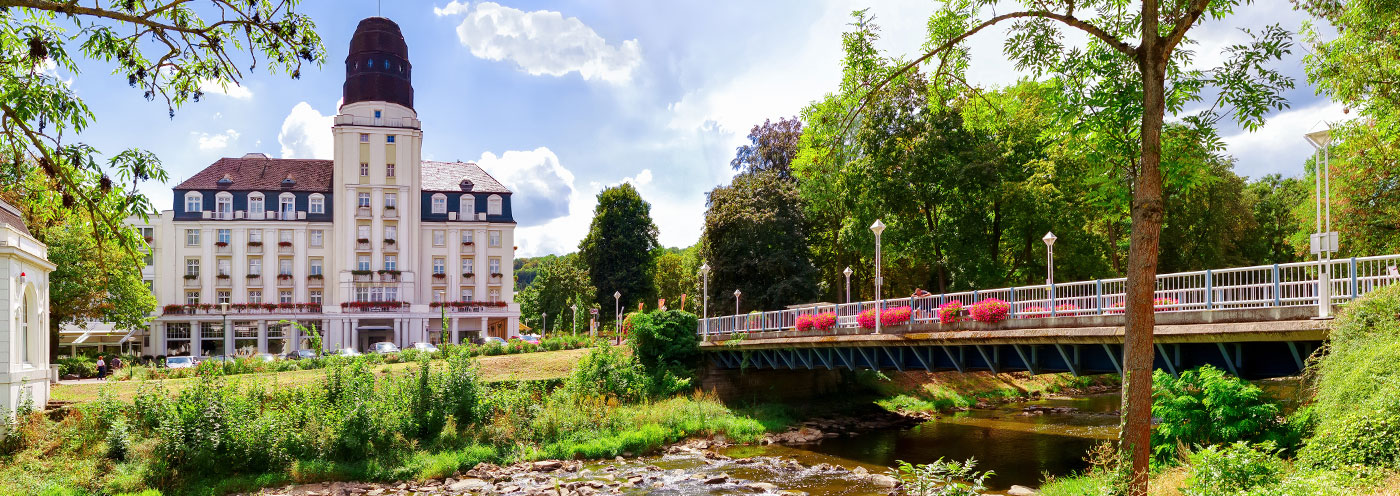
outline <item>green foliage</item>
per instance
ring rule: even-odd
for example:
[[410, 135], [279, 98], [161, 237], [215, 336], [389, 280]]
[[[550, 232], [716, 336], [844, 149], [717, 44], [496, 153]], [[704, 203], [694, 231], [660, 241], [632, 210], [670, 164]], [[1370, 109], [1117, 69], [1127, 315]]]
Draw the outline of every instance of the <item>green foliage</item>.
[[[521, 307], [521, 322], [541, 332], [569, 332], [573, 326], [575, 315], [572, 306], [577, 306], [582, 328], [586, 330], [589, 309], [594, 303], [596, 291], [589, 281], [588, 271], [579, 264], [579, 257], [573, 254], [561, 257], [548, 256], [540, 259], [535, 265], [533, 282], [518, 293], [517, 299]], [[547, 313], [549, 328], [545, 330], [541, 325], [542, 313]]]
[[653, 391], [662, 395], [671, 394], [687, 387], [700, 356], [697, 332], [698, 319], [694, 314], [677, 310], [630, 315], [631, 329], [628, 338], [634, 356], [651, 377]]
[[1315, 466], [1331, 468], [1355, 464], [1393, 468], [1400, 467], [1400, 365], [1394, 358], [1400, 355], [1400, 322], [1395, 316], [1400, 314], [1400, 286], [1393, 285], [1372, 292], [1347, 305], [1333, 322], [1326, 354], [1312, 367], [1317, 379], [1312, 416], [1317, 420], [1314, 433], [1300, 453], [1300, 458]]
[[985, 480], [994, 475], [993, 471], [978, 472], [973, 469], [976, 463], [976, 459], [970, 459], [960, 463], [956, 461], [945, 461], [941, 458], [932, 463], [926, 464], [912, 464], [899, 459], [896, 467], [889, 470], [887, 474], [900, 482], [899, 494], [911, 496], [981, 496], [986, 489]]
[[[618, 186], [606, 188], [597, 195], [597, 203], [589, 232], [579, 245], [579, 257], [588, 270], [590, 282], [595, 289], [594, 302], [601, 309], [613, 308], [614, 304], [613, 292], [621, 292], [620, 306], [624, 309], [635, 308], [639, 302], [645, 302], [655, 294], [653, 275], [653, 250], [658, 247], [657, 229], [650, 216], [650, 206], [629, 182]], [[611, 315], [606, 310], [601, 315]]]
[[[703, 297], [700, 278], [698, 274], [699, 268], [702, 263], [699, 257], [699, 244], [683, 249], [668, 248], [659, 250], [655, 257], [655, 267], [654, 277], [658, 298], [665, 299], [667, 308], [692, 312], [698, 314]], [[682, 295], [685, 295], [684, 306], [682, 308]]]
[[570, 376], [564, 382], [564, 389], [577, 398], [610, 397], [625, 401], [635, 401], [644, 397], [650, 390], [650, 379], [634, 355], [628, 354], [619, 348], [604, 345], [595, 347], [578, 362]]
[[1209, 446], [1192, 454], [1190, 458], [1191, 471], [1187, 485], [1182, 492], [1189, 496], [1219, 496], [1239, 494], [1261, 486], [1270, 486], [1279, 483], [1287, 467], [1285, 463], [1274, 454], [1276, 450], [1272, 442], [1255, 446], [1241, 440], [1222, 446]]
[[89, 321], [111, 322], [118, 329], [143, 329], [147, 319], [156, 306], [156, 299], [143, 280], [140, 269], [144, 264], [139, 253], [107, 249], [91, 235], [95, 226], [79, 213], [69, 212], [54, 220], [57, 224], [44, 228], [36, 226], [33, 231], [39, 239], [48, 245], [48, 257], [57, 267], [49, 274], [50, 330], [56, 338], [58, 329], [65, 324], [86, 325]]
[[1178, 378], [1157, 370], [1153, 379], [1153, 416], [1160, 419], [1152, 430], [1152, 447], [1157, 461], [1172, 462], [1182, 453], [1181, 449], [1242, 441], [1253, 441], [1276, 438], [1281, 430], [1280, 408], [1268, 398], [1260, 388], [1208, 365], [1182, 372]]
[[742, 291], [741, 306], [747, 310], [770, 310], [793, 304], [812, 302], [819, 293], [817, 268], [813, 265], [807, 242], [807, 223], [796, 183], [770, 170], [737, 175], [729, 186], [718, 186], [709, 193], [702, 244], [703, 257], [712, 267], [710, 286], [725, 289], [714, 294], [712, 304], [719, 308], [734, 308], [733, 288]]

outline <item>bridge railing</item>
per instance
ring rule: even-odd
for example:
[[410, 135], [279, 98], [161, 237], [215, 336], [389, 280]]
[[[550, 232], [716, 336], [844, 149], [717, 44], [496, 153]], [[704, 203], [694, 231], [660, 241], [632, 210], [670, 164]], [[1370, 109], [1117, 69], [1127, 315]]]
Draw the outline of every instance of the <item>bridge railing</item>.
[[[1126, 278], [1109, 279], [979, 290], [933, 295], [825, 305], [707, 318], [702, 322], [699, 333], [723, 334], [792, 329], [800, 316], [827, 313], [836, 313], [838, 327], [858, 327], [858, 315], [871, 309], [911, 307], [911, 321], [917, 323], [938, 322], [937, 309], [951, 300], [968, 306], [993, 297], [1011, 305], [1008, 319], [1122, 314], [1125, 306]], [[1320, 279], [1318, 261], [1207, 270], [1157, 275], [1154, 291], [1154, 307], [1157, 312], [1177, 312], [1231, 309], [1318, 306]], [[1400, 254], [1330, 260], [1327, 265], [1330, 276], [1329, 298], [1333, 305], [1343, 304], [1368, 292], [1392, 284], [1400, 284]]]

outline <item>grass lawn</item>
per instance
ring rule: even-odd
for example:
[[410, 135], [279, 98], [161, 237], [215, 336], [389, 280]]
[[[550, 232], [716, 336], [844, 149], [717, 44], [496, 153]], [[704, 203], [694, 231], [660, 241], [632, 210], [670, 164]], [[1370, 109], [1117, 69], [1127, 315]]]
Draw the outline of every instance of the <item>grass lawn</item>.
[[[563, 378], [571, 372], [574, 366], [589, 350], [581, 349], [494, 356], [479, 358], [481, 377], [488, 382], [511, 380], [535, 380]], [[135, 396], [142, 381], [109, 381], [72, 384], [57, 384], [52, 386], [51, 397], [53, 401], [84, 403], [98, 400], [101, 389], [106, 388], [118, 399], [129, 401]], [[324, 369], [271, 373], [243, 374], [230, 377], [245, 381], [258, 380], [278, 385], [302, 385], [318, 381], [324, 374]], [[377, 374], [386, 374], [404, 371], [411, 367], [417, 367], [416, 363], [383, 364], [373, 368]], [[197, 378], [181, 378], [160, 380], [173, 392], [196, 382]]]

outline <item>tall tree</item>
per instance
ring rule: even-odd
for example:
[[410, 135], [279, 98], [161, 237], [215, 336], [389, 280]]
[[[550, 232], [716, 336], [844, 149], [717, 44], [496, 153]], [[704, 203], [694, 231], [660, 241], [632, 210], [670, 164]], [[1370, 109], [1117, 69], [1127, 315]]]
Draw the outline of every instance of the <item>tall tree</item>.
[[[698, 244], [684, 249], [671, 248], [659, 250], [655, 258], [655, 270], [654, 275], [658, 298], [667, 299], [666, 305], [670, 309], [690, 311], [698, 315], [699, 311], [698, 268], [700, 264], [698, 257]], [[685, 307], [682, 309], [682, 295], [686, 295]]]
[[[1289, 244], [1289, 237], [1303, 230], [1301, 221], [1292, 213], [1296, 205], [1310, 205], [1310, 187], [1300, 178], [1285, 178], [1277, 174], [1271, 174], [1250, 183], [1245, 188], [1246, 200], [1250, 207], [1255, 227], [1244, 247], [1244, 253], [1249, 265], [1257, 265], [1300, 261], [1304, 252]], [[1313, 232], [1309, 228], [1304, 232]]]
[[[1001, 9], [997, 0], [947, 0], [930, 21], [931, 35], [927, 53], [880, 80], [868, 94], [873, 96], [897, 77], [930, 60], [940, 67], [966, 63], [965, 39], [986, 28], [1010, 20], [1012, 27], [1004, 49], [1020, 68], [1053, 75], [1064, 84], [1064, 111], [1080, 118], [1086, 134], [1093, 130], [1094, 150], [1119, 173], [1130, 194], [1131, 229], [1127, 262], [1124, 421], [1119, 446], [1132, 471], [1126, 487], [1131, 496], [1146, 495], [1148, 477], [1154, 316], [1152, 304], [1163, 214], [1163, 131], [1166, 112], [1181, 113], [1186, 103], [1200, 100], [1204, 87], [1218, 90], [1213, 106], [1181, 119], [1207, 143], [1218, 143], [1213, 127], [1227, 111], [1249, 130], [1260, 126], [1266, 112], [1286, 106], [1281, 94], [1293, 81], [1264, 65], [1290, 50], [1290, 34], [1275, 25], [1256, 33], [1245, 31], [1253, 40], [1226, 48], [1226, 64], [1206, 71], [1189, 69], [1188, 32], [1206, 16], [1217, 20], [1229, 15], [1241, 0], [1142, 0], [1137, 10], [1122, 2], [1053, 0]], [[1075, 29], [1091, 37], [1085, 48], [1064, 45], [1064, 29]], [[981, 9], [989, 6], [1001, 13], [982, 20]]]
[[735, 158], [729, 163], [733, 169], [742, 172], [772, 171], [785, 179], [792, 177], [791, 164], [797, 152], [802, 128], [801, 122], [795, 117], [791, 119], [780, 118], [776, 124], [767, 118], [763, 124], [753, 126], [748, 137], [750, 144], [737, 147]]
[[[260, 64], [298, 79], [303, 62], [321, 64], [325, 51], [310, 19], [298, 12], [298, 0], [210, 0], [197, 8], [191, 0], [86, 2], [47, 0], [0, 0], [0, 53], [1, 114], [0, 141], [0, 184], [14, 184], [33, 171], [43, 175], [56, 195], [41, 207], [52, 210], [62, 207], [83, 210], [98, 241], [116, 240], [121, 248], [135, 254], [143, 242], [124, 221], [132, 215], [145, 219], [153, 205], [138, 189], [142, 182], [167, 180], [157, 157], [136, 147], [107, 156], [75, 138], [96, 121], [96, 116], [58, 71], [79, 78], [79, 58], [112, 65], [112, 73], [123, 76], [142, 98], [164, 102], [170, 115], [188, 100], [198, 101], [209, 88], [236, 84]], [[199, 13], [217, 13], [217, 20], [205, 21]], [[79, 49], [77, 57], [68, 50]]]
[[793, 304], [811, 302], [819, 293], [817, 272], [812, 262], [807, 243], [805, 222], [796, 184], [774, 171], [759, 171], [737, 175], [730, 186], [718, 186], [710, 192], [705, 219], [702, 256], [711, 267], [710, 285], [714, 291], [713, 308], [733, 308], [735, 288], [743, 293], [739, 300], [743, 310], [770, 310]]
[[[589, 232], [579, 245], [579, 258], [587, 266], [590, 280], [597, 292], [594, 302], [602, 309], [614, 308], [614, 292], [621, 293], [620, 304], [624, 313], [641, 302], [645, 302], [656, 294], [652, 273], [654, 269], [653, 250], [659, 246], [657, 240], [658, 230], [650, 216], [650, 206], [629, 182], [617, 186], [606, 188], [597, 195], [597, 203]], [[611, 315], [606, 310], [603, 315]]]
[[[577, 254], [562, 256], [548, 256], [536, 259], [535, 272], [532, 283], [520, 291], [521, 319], [526, 325], [542, 331], [563, 332], [569, 331], [573, 322], [575, 305], [581, 311], [586, 325], [588, 310], [593, 307], [596, 291], [590, 283], [587, 271], [581, 266]], [[546, 314], [549, 322], [542, 322]]]
[[138, 330], [144, 328], [157, 303], [150, 287], [146, 285], [141, 273], [142, 255], [121, 250], [105, 249], [98, 244], [91, 234], [93, 227], [79, 215], [75, 214], [63, 222], [42, 230], [41, 239], [48, 247], [49, 260], [57, 266], [49, 276], [50, 290], [50, 327], [52, 350], [57, 353], [60, 327], [67, 325], [85, 327], [93, 322], [109, 322], [118, 330]]

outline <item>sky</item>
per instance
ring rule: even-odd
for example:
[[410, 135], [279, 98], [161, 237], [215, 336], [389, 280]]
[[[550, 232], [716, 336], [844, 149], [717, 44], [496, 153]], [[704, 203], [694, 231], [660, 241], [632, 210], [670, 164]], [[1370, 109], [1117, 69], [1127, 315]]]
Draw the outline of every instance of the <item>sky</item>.
[[[849, 29], [852, 11], [868, 7], [882, 33], [877, 46], [889, 55], [913, 58], [925, 39], [925, 23], [937, 4], [931, 0], [621, 1], [593, 0], [477, 2], [389, 0], [381, 8], [376, 0], [307, 0], [300, 7], [314, 19], [328, 51], [324, 67], [303, 69], [299, 81], [258, 69], [238, 86], [211, 89], [208, 97], [180, 108], [171, 119], [163, 103], [149, 102], [101, 63], [86, 63], [72, 85], [98, 117], [81, 138], [110, 155], [129, 147], [147, 148], [161, 158], [170, 176], [169, 184], [147, 184], [143, 189], [160, 210], [171, 208], [171, 187], [219, 159], [258, 151], [274, 157], [330, 158], [331, 121], [340, 100], [348, 42], [359, 19], [381, 14], [402, 26], [414, 71], [415, 106], [424, 127], [424, 159], [474, 161], [512, 189], [519, 257], [572, 252], [587, 232], [598, 190], [630, 181], [650, 204], [663, 246], [684, 247], [696, 243], [702, 231], [706, 192], [732, 178], [729, 162], [753, 125], [799, 114], [803, 106], [836, 88], [840, 71], [840, 33]], [[1300, 43], [1277, 67], [1296, 80], [1297, 87], [1285, 95], [1291, 107], [1270, 115], [1265, 126], [1252, 133], [1228, 126], [1222, 131], [1239, 174], [1255, 178], [1270, 173], [1298, 176], [1311, 149], [1301, 135], [1346, 117], [1341, 106], [1316, 95], [1303, 73], [1304, 50]], [[1307, 17], [1282, 0], [1270, 0], [1243, 7], [1224, 21], [1209, 21], [1194, 29], [1196, 62], [1204, 68], [1220, 61], [1222, 47], [1245, 40], [1238, 27], [1256, 29], [1274, 23], [1298, 32]], [[971, 83], [984, 86], [1008, 85], [1022, 76], [1002, 54], [1003, 30], [993, 28], [972, 37]]]

